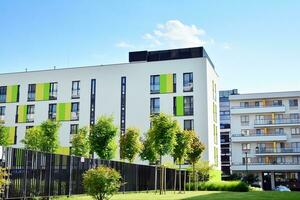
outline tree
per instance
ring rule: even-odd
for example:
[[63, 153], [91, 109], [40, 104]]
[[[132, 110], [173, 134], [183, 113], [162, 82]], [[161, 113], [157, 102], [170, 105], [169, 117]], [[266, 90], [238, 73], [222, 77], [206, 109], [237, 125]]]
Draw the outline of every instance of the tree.
[[136, 128], [134, 128], [130, 127], [132, 128], [127, 128], [127, 129], [125, 134], [121, 136], [120, 141], [121, 158], [123, 159], [127, 159], [130, 163], [132, 163], [140, 151], [141, 149], [140, 134], [140, 130]]
[[95, 125], [91, 128], [89, 140], [90, 142], [92, 152], [96, 152], [99, 157], [103, 159], [108, 159], [108, 160], [113, 158], [117, 147], [115, 138], [117, 133], [118, 128], [113, 124], [113, 117], [111, 116], [101, 116], [97, 121]]
[[6, 169], [1, 167], [0, 168], [0, 197], [1, 199], [1, 195], [4, 191], [4, 187], [8, 184], [9, 184], [9, 179], [8, 181], [9, 174], [8, 174]]
[[44, 152], [53, 153], [56, 151], [59, 146], [58, 135], [58, 131], [60, 127], [60, 125], [58, 122], [51, 120], [47, 120], [40, 125], [40, 127], [42, 134], [40, 146], [40, 150]]
[[71, 150], [71, 154], [77, 156], [88, 157], [89, 155], [90, 150], [90, 146], [89, 142], [88, 133], [89, 131], [87, 127], [82, 127], [84, 128], [80, 128], [77, 134], [73, 135], [73, 137], [71, 141], [72, 146]]
[[150, 134], [147, 134], [146, 137], [143, 142], [141, 150], [140, 156], [142, 160], [147, 160], [151, 163], [155, 163], [158, 159], [158, 155], [155, 150], [154, 148], [154, 144], [153, 139], [152, 141], [149, 135]]
[[188, 160], [192, 163], [192, 167], [193, 173], [194, 183], [196, 182], [195, 169], [195, 164], [201, 157], [201, 155], [205, 148], [204, 144], [202, 143], [201, 142], [198, 137], [197, 137], [195, 133], [192, 135], [194, 135], [192, 139], [190, 151], [187, 154]]
[[172, 153], [175, 143], [176, 145], [175, 135], [178, 129], [178, 125], [176, 120], [174, 120], [171, 116], [161, 113], [159, 115], [155, 115], [151, 117], [151, 123], [152, 125], [149, 132], [149, 139], [152, 140], [154, 149], [155, 151], [159, 156], [161, 168], [160, 185], [160, 194], [162, 194], [163, 183], [162, 164], [162, 156]]
[[26, 149], [31, 149], [29, 150], [37, 151], [41, 150], [41, 141], [43, 138], [43, 136], [41, 130], [39, 126], [38, 126], [26, 130], [25, 136], [23, 140], [20, 142], [24, 143]]
[[[179, 177], [181, 177], [181, 166], [184, 162], [185, 158], [187, 157], [187, 153], [190, 151], [190, 147], [193, 136], [194, 133], [191, 131], [183, 130], [185, 131], [179, 130], [176, 133], [176, 142], [172, 155], [175, 161], [178, 163], [179, 167]], [[181, 191], [181, 178], [179, 178], [179, 191]], [[176, 189], [176, 184], [175, 187]]]
[[97, 200], [106, 200], [111, 198], [109, 197], [113, 196], [113, 194], [117, 193], [121, 185], [121, 175], [116, 170], [106, 167], [101, 167], [91, 169], [84, 173], [83, 178], [83, 184], [86, 191], [88, 195], [90, 195]]
[[8, 145], [8, 141], [9, 137], [7, 127], [0, 125], [0, 146], [6, 146]]

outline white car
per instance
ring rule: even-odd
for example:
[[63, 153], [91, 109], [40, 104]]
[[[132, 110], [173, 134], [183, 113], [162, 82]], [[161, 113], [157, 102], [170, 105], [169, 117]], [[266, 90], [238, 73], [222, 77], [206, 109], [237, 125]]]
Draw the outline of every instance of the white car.
[[291, 191], [288, 187], [280, 185], [281, 186], [277, 186], [275, 189], [275, 191], [280, 191], [291, 192]]

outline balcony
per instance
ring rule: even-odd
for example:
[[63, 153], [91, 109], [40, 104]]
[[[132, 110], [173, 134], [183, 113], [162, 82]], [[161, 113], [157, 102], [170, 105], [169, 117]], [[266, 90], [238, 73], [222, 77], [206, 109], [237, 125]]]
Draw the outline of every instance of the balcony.
[[[294, 163], [289, 162], [283, 163], [274, 163], [276, 162], [268, 163], [258, 162], [254, 163], [252, 162], [247, 164], [247, 169], [250, 171], [291, 171], [299, 171], [300, 167], [300, 162]], [[231, 168], [232, 171], [246, 171], [246, 164], [244, 163], [232, 163]]]
[[255, 153], [257, 154], [255, 155], [279, 155], [277, 154], [284, 155], [300, 155], [300, 148], [258, 148], [260, 149], [256, 149]]
[[235, 106], [231, 107], [231, 114], [245, 114], [262, 113], [268, 113], [285, 112], [286, 110], [286, 109], [284, 105], [263, 105], [265, 106], [259, 105], [261, 106], [255, 105], [251, 105], [247, 106]]
[[255, 120], [254, 122], [254, 126], [257, 127], [265, 127], [284, 126], [299, 126], [300, 124], [300, 119], [298, 118], [283, 118], [279, 119], [267, 119]]
[[258, 142], [276, 141], [286, 141], [287, 139], [287, 134], [285, 133], [275, 133], [277, 132], [271, 133], [260, 133], [260, 134], [253, 132], [255, 133], [250, 132], [248, 135], [242, 134], [232, 134], [231, 139], [232, 142], [253, 142], [260, 141]]

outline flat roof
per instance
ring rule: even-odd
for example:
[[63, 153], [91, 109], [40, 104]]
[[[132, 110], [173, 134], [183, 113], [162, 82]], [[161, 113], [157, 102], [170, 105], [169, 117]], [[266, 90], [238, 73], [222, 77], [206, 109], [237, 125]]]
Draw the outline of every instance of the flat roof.
[[300, 97], [300, 91], [283, 91], [281, 92], [275, 92], [257, 93], [250, 93], [246, 94], [232, 95], [229, 96], [229, 100], [249, 100], [260, 99], [277, 98], [283, 98], [296, 97]]

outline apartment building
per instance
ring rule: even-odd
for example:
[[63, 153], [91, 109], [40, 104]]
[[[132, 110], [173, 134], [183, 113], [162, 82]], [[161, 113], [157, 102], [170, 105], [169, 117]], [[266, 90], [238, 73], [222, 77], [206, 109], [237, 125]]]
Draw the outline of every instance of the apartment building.
[[231, 130], [232, 164], [231, 169], [233, 173], [241, 172], [257, 174], [261, 181], [262, 187], [266, 190], [274, 189], [278, 185], [287, 185], [293, 190], [300, 190], [300, 111], [299, 107], [300, 95], [300, 91], [284, 92], [265, 93], [230, 95], [231, 117]]
[[238, 90], [236, 89], [232, 89], [234, 90], [227, 90], [219, 91], [219, 101], [220, 109], [219, 107], [220, 113], [220, 138], [221, 158], [221, 164], [222, 178], [223, 180], [227, 180], [231, 174], [230, 163], [231, 165], [231, 161], [230, 140], [231, 142], [230, 135], [230, 105], [229, 96], [238, 94]]
[[[10, 136], [10, 144], [16, 147], [23, 147], [21, 141], [24, 137], [26, 129], [33, 127], [48, 119], [59, 121], [61, 125], [59, 136], [60, 147], [59, 153], [68, 154], [72, 135], [77, 133], [79, 127], [93, 125], [100, 115], [113, 115], [115, 122], [118, 126], [120, 134], [124, 134], [127, 127], [134, 126], [140, 129], [143, 134], [150, 128], [150, 115], [161, 112], [173, 115], [177, 119], [184, 129], [194, 129], [206, 147], [203, 158], [220, 168], [218, 112], [219, 105], [218, 92], [218, 76], [210, 59], [203, 47], [155, 51], [129, 52], [129, 63], [116, 64], [71, 68], [0, 74], [0, 121], [9, 128]], [[117, 154], [115, 159], [120, 158]]]

